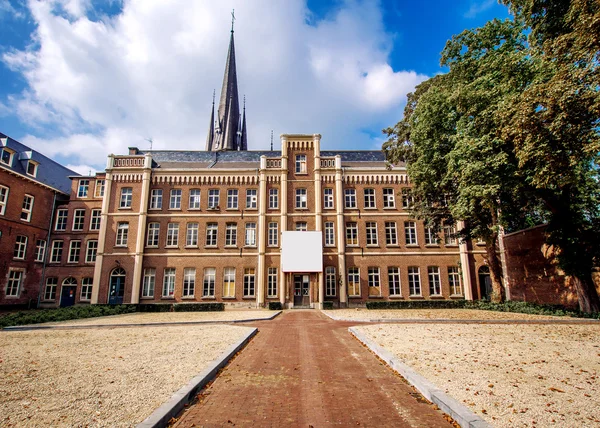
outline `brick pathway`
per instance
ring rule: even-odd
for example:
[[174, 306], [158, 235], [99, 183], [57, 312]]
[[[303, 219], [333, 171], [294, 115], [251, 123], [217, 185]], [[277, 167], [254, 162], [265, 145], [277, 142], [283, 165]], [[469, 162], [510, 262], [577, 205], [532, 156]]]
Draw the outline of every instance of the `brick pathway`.
[[287, 311], [272, 321], [250, 323], [259, 328], [259, 333], [204, 392], [200, 402], [190, 407], [176, 423], [175, 427], [219, 427], [224, 426], [287, 427], [357, 426], [366, 427], [449, 427], [450, 425], [432, 405], [416, 400], [414, 390], [348, 333], [348, 327], [359, 323], [330, 320], [316, 310]]

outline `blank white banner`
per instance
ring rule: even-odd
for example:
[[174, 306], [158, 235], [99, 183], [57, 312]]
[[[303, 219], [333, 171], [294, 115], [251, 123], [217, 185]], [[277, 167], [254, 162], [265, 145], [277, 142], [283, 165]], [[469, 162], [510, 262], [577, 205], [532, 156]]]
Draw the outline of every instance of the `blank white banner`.
[[323, 272], [322, 232], [310, 231], [286, 231], [282, 233], [282, 265], [283, 272]]

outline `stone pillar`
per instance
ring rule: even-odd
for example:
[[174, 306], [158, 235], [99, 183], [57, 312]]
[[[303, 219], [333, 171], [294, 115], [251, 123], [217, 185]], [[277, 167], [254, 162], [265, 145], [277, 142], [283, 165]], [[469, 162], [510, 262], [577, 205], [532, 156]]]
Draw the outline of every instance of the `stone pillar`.
[[339, 291], [340, 307], [347, 307], [348, 302], [347, 295], [347, 291], [345, 253], [345, 236], [344, 232], [345, 228], [344, 215], [343, 179], [343, 173], [341, 163], [341, 156], [337, 155], [335, 159], [335, 182], [337, 226], [338, 267], [339, 281]]
[[498, 238], [500, 257], [502, 272], [503, 279], [503, 283], [505, 290], [506, 300], [511, 300], [510, 289], [510, 284], [507, 267], [506, 258], [506, 251], [504, 239], [505, 233], [503, 226], [499, 226], [498, 234]]
[[132, 304], [139, 304], [140, 292], [142, 284], [142, 272], [146, 226], [150, 187], [151, 175], [152, 158], [150, 154], [146, 154], [144, 158], [144, 168], [142, 176], [142, 183], [140, 201], [140, 210], [138, 220], [138, 226], [136, 238], [136, 247], [134, 259], [134, 266], [131, 301]]
[[93, 280], [91, 304], [97, 304], [99, 299], [99, 291], [102, 269], [107, 225], [108, 221], [108, 214], [112, 183], [112, 170], [114, 162], [114, 155], [110, 154], [108, 157], [106, 170], [104, 194], [101, 209], [101, 221], [98, 239], [98, 245], [96, 261], [94, 267], [94, 275]]
[[[464, 294], [466, 300], [473, 300], [472, 283], [470, 267], [470, 263], [467, 242], [462, 240], [459, 244], [460, 261], [461, 265], [462, 275]], [[457, 228], [460, 232], [465, 226], [464, 221], [457, 221]]]
[[[288, 157], [287, 136], [281, 135], [281, 172], [280, 187], [281, 193], [280, 224], [280, 231], [283, 232], [287, 230], [287, 206], [288, 200], [287, 193]], [[279, 275], [280, 279], [280, 301], [283, 307], [285, 307], [287, 290], [286, 277], [285, 273], [283, 271], [283, 262], [280, 256], [280, 271]], [[281, 247], [281, 234], [280, 236], [279, 242]]]
[[[322, 231], [323, 226], [322, 219], [322, 194], [321, 171], [320, 142], [321, 136], [320, 134], [313, 134], [314, 158], [314, 178], [315, 200], [315, 221], [316, 231]], [[324, 276], [323, 271], [317, 273], [318, 285], [318, 309], [323, 309], [324, 297]]]
[[256, 306], [259, 308], [264, 306], [265, 302], [265, 263], [266, 241], [266, 220], [267, 200], [268, 196], [266, 190], [266, 156], [261, 156], [260, 160], [259, 183], [258, 197], [259, 201], [258, 206], [259, 210], [258, 229], [258, 276], [257, 287]]

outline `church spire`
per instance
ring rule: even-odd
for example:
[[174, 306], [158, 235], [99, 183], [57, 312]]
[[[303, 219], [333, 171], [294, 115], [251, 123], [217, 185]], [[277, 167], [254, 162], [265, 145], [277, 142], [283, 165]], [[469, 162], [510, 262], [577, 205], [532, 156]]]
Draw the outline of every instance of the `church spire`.
[[215, 102], [215, 92], [213, 89], [213, 97], [212, 108], [209, 125], [209, 130], [207, 136], [206, 147], [206, 151], [212, 151], [212, 147], [214, 138], [215, 131], [214, 133], [214, 124], [215, 118], [214, 120]]
[[[206, 150], [214, 151], [229, 150], [247, 150], [247, 147], [242, 147], [242, 141], [248, 140], [245, 138], [245, 131], [240, 113], [235, 54], [234, 37], [234, 24], [235, 16], [232, 11], [232, 26], [229, 46], [223, 82], [217, 114], [217, 125], [211, 138], [211, 131], [214, 125], [211, 125], [207, 139]], [[241, 133], [241, 138], [237, 137]]]

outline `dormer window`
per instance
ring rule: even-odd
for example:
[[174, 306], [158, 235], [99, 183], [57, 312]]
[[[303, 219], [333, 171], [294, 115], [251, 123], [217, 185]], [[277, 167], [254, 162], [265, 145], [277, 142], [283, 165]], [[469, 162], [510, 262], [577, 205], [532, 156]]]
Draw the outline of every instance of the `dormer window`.
[[6, 165], [11, 166], [12, 166], [12, 163], [14, 152], [11, 150], [3, 147], [0, 156], [0, 162]]
[[30, 160], [27, 164], [27, 174], [33, 177], [36, 177], [37, 175], [38, 163]]

